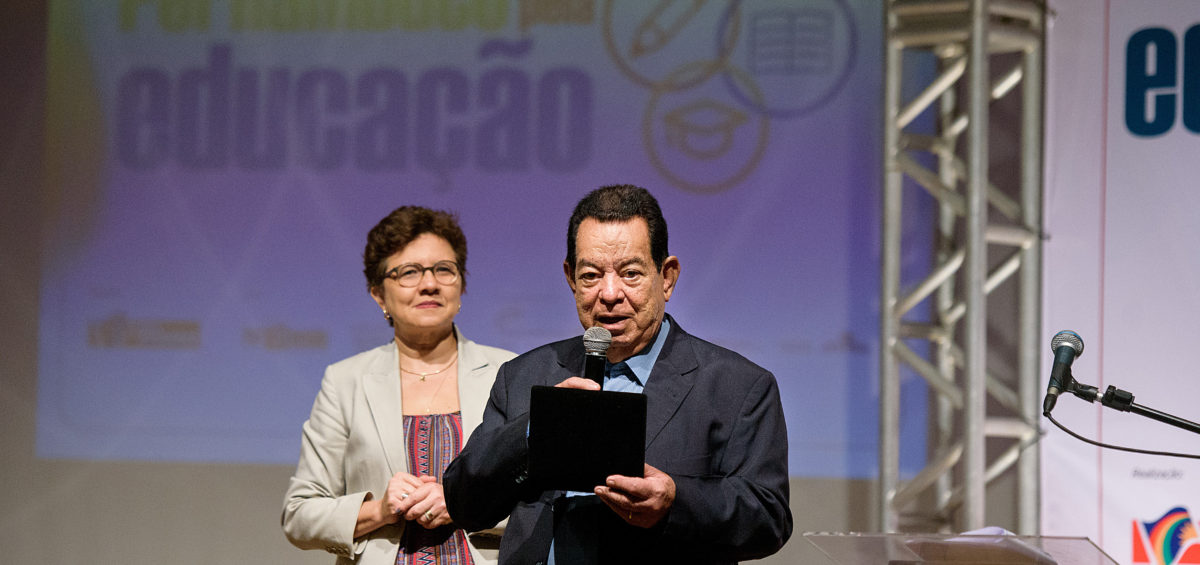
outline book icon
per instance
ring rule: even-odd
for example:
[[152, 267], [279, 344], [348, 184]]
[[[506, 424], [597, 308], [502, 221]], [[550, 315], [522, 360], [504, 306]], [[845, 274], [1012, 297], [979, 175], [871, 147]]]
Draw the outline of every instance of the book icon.
[[755, 74], [796, 75], [829, 73], [833, 70], [834, 48], [834, 16], [831, 11], [819, 9], [764, 10], [753, 15], [750, 22], [749, 57], [749, 67]]

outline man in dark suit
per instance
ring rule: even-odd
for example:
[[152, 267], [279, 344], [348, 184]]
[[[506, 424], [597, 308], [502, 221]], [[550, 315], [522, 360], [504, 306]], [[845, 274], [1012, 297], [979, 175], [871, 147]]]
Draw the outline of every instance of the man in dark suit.
[[680, 274], [679, 259], [667, 254], [667, 227], [655, 198], [643, 188], [623, 185], [598, 188], [579, 202], [570, 220], [564, 273], [573, 292], [582, 327], [603, 326], [613, 334], [603, 389], [640, 392], [648, 396], [644, 477], [611, 476], [589, 493], [544, 491], [527, 479], [529, 390], [534, 384], [595, 390], [602, 386], [577, 376], [585, 358], [582, 341], [577, 337], [539, 347], [500, 366], [481, 425], [444, 475], [447, 506], [457, 525], [470, 530], [485, 529], [510, 516], [500, 549], [500, 565], [547, 563], [566, 565], [596, 563], [728, 563], [767, 556], [779, 550], [791, 534], [792, 520], [789, 505], [786, 426], [774, 375], [737, 354], [686, 333], [664, 310]]

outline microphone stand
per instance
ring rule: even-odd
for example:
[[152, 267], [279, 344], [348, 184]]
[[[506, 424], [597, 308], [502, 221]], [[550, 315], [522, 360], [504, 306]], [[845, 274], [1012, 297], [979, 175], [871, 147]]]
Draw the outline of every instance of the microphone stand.
[[1101, 397], [1096, 387], [1080, 383], [1067, 375], [1067, 389], [1076, 396], [1089, 402], [1095, 402], [1098, 397], [1104, 406], [1123, 412], [1130, 412], [1198, 434], [1200, 434], [1200, 424], [1159, 411], [1133, 402], [1135, 395], [1111, 385], [1107, 387], [1105, 392]]

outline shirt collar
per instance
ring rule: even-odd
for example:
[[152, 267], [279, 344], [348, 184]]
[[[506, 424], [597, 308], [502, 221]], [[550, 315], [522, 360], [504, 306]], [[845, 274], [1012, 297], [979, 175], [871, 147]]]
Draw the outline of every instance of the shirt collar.
[[651, 372], [664, 345], [671, 326], [669, 321], [665, 315], [654, 341], [646, 348], [623, 361], [628, 367], [633, 377], [644, 387], [648, 381]]

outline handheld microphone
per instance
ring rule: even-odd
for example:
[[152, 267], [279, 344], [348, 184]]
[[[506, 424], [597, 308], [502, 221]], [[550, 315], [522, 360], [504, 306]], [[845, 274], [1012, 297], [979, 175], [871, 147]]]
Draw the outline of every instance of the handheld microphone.
[[585, 351], [585, 362], [582, 377], [595, 381], [603, 387], [606, 353], [612, 341], [612, 334], [603, 327], [595, 326], [586, 330], [583, 335], [583, 340]]
[[1043, 402], [1043, 415], [1049, 415], [1055, 405], [1060, 392], [1070, 391], [1073, 384], [1073, 379], [1070, 368], [1075, 358], [1082, 355], [1084, 348], [1084, 343], [1078, 334], [1069, 330], [1064, 330], [1057, 333], [1052, 339], [1051, 348], [1054, 353], [1054, 360], [1046, 396]]

